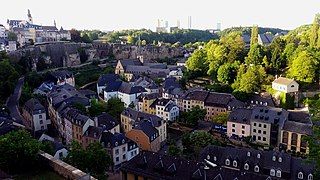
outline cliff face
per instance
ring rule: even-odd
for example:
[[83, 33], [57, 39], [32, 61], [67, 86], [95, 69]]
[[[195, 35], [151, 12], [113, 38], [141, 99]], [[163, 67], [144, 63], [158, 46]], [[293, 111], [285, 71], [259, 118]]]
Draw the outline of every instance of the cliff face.
[[81, 64], [80, 57], [79, 49], [83, 48], [88, 60], [86, 61], [91, 61], [94, 59], [104, 58], [109, 57], [113, 57], [118, 60], [121, 59], [135, 59], [138, 55], [142, 55], [144, 59], [151, 60], [169, 58], [180, 57], [184, 55], [185, 48], [174, 48], [166, 46], [144, 46], [140, 47], [128, 45], [115, 44], [97, 43], [90, 44], [76, 43], [71, 43], [57, 42], [53, 43], [46, 43], [37, 45], [30, 47], [24, 48], [8, 54], [18, 60], [23, 57], [27, 57], [34, 70], [39, 59], [44, 59], [46, 63], [52, 67], [69, 67]]

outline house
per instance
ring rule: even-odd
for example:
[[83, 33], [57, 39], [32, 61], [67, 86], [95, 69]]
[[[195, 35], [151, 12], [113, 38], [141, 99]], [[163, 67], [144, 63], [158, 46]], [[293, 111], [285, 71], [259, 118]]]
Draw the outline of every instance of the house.
[[156, 113], [155, 108], [150, 108], [154, 101], [158, 99], [159, 97], [160, 99], [160, 94], [156, 93], [154, 94], [143, 94], [139, 96], [138, 100], [137, 109], [138, 111], [147, 113], [151, 114], [156, 115]]
[[135, 124], [134, 128], [127, 132], [126, 133], [126, 137], [137, 143], [140, 149], [145, 150], [156, 152], [157, 152], [160, 150], [161, 144], [159, 133], [159, 132], [153, 125], [151, 121], [145, 120], [143, 120]]
[[295, 93], [299, 91], [299, 85], [295, 80], [282, 77], [278, 77], [280, 78], [276, 78], [272, 83], [272, 88], [277, 91], [287, 93]]
[[[202, 161], [208, 162], [208, 161], [217, 166], [217, 168], [212, 169], [219, 169], [223, 167], [234, 170], [242, 174], [262, 175], [266, 179], [288, 179], [292, 180], [301, 179], [301, 177], [299, 174], [303, 173], [304, 177], [303, 179], [313, 179], [314, 169], [315, 167], [313, 163], [306, 163], [304, 159], [294, 157], [289, 154], [283, 152], [277, 151], [265, 151], [252, 149], [242, 148], [227, 147], [213, 146], [208, 146], [201, 152], [199, 160]], [[252, 177], [242, 178], [245, 179], [257, 179]], [[206, 174], [210, 174], [211, 169]], [[258, 180], [262, 178], [257, 177]]]
[[34, 132], [39, 131], [47, 130], [49, 125], [51, 124], [51, 120], [46, 118], [48, 117], [46, 115], [46, 110], [44, 106], [42, 105], [38, 99], [33, 98], [29, 100], [25, 103], [25, 104], [22, 111], [23, 111], [22, 115], [26, 120], [28, 124], [28, 125]]
[[233, 109], [240, 107], [245, 107], [244, 103], [236, 99], [233, 95], [224, 93], [211, 92], [202, 90], [192, 90], [194, 91], [189, 91], [187, 92], [182, 96], [178, 98], [178, 102], [177, 104], [180, 110], [181, 111], [186, 112], [190, 110], [194, 107], [198, 106], [202, 109], [206, 109], [207, 113], [204, 119], [209, 121], [214, 117], [219, 114], [229, 112]]
[[270, 45], [275, 37], [273, 34], [269, 33], [266, 33], [262, 34], [258, 34], [258, 44], [263, 45], [261, 46], [266, 46]]
[[45, 82], [41, 84], [38, 88], [34, 89], [33, 94], [39, 94], [37, 95], [47, 96], [48, 94], [53, 88], [55, 86], [53, 82]]
[[75, 85], [75, 79], [72, 73], [66, 70], [60, 70], [58, 71], [54, 71], [49, 73], [47, 77], [46, 76], [47, 81], [52, 82], [56, 85], [61, 85], [68, 84], [74, 87]]
[[98, 101], [98, 96], [96, 92], [88, 89], [80, 89], [79, 92], [80, 93], [85, 97], [92, 100], [93, 99], [97, 99]]
[[256, 143], [267, 145], [277, 146], [278, 145], [280, 141], [281, 129], [288, 118], [288, 111], [284, 110], [285, 109], [278, 108], [259, 106], [260, 107], [256, 106], [257, 107], [253, 107], [253, 108], [250, 120], [251, 131], [252, 141]]
[[104, 89], [108, 86], [112, 85], [110, 84], [116, 81], [121, 81], [120, 76], [117, 74], [105, 74], [100, 76], [97, 82], [97, 91], [98, 95], [102, 94], [103, 90]]
[[135, 128], [136, 128], [136, 124], [137, 124], [143, 121], [150, 121], [150, 124], [158, 130], [159, 137], [160, 143], [163, 143], [167, 138], [167, 133], [166, 122], [158, 116], [142, 112], [137, 111], [130, 108], [126, 108], [121, 114], [121, 125], [123, 129], [126, 133]]
[[280, 144], [280, 148], [281, 148], [288, 151], [304, 153], [304, 154], [309, 152], [308, 146], [306, 140], [303, 138], [307, 136], [312, 136], [313, 132], [312, 127], [313, 126], [309, 113], [301, 111], [290, 110], [289, 113], [288, 119], [284, 124], [283, 128], [281, 130]]
[[67, 157], [68, 153], [68, 149], [60, 142], [49, 136], [45, 134], [42, 134], [40, 138], [39, 139], [40, 142], [49, 142], [53, 148], [53, 154], [52, 156], [56, 159], [60, 159], [60, 160]]
[[115, 81], [115, 82], [109, 84], [103, 91], [104, 97], [104, 101], [108, 102], [107, 101], [112, 98], [118, 98], [123, 102], [125, 107], [127, 107], [130, 105], [134, 105], [134, 107], [137, 103], [138, 96], [140, 96], [142, 94], [146, 93], [146, 91], [143, 87], [139, 86], [134, 86], [126, 82], [119, 81]]
[[180, 80], [183, 76], [183, 72], [181, 68], [177, 67], [173, 68], [171, 68], [169, 73], [167, 77], [173, 77], [177, 79], [178, 80]]
[[179, 115], [179, 109], [177, 105], [171, 100], [162, 98], [163, 99], [158, 99], [153, 102], [150, 106], [150, 108], [154, 108], [154, 112], [155, 111], [157, 116], [161, 118], [167, 122], [169, 121], [173, 121], [177, 120], [177, 119]]
[[101, 138], [100, 142], [107, 150], [111, 156], [112, 160], [113, 160], [114, 166], [116, 166], [122, 163], [130, 160], [139, 154], [139, 149], [136, 143], [135, 143], [129, 139], [123, 134], [121, 133], [117, 133], [113, 134], [109, 132], [103, 132]]
[[239, 137], [246, 137], [251, 136], [251, 131], [250, 120], [252, 112], [252, 109], [242, 108], [238, 108], [234, 110], [229, 114], [227, 124], [227, 133], [228, 137], [236, 136]]
[[184, 67], [186, 67], [186, 59], [182, 59], [178, 61], [177, 62], [177, 66]]
[[271, 95], [267, 93], [262, 93], [260, 94], [254, 94], [250, 95], [247, 99], [246, 104], [251, 107], [254, 106], [266, 106], [275, 107], [275, 104], [273, 100]]
[[101, 136], [102, 136], [102, 132], [103, 132], [101, 128], [93, 126], [89, 126], [85, 132], [82, 137], [82, 145], [85, 149], [86, 148], [92, 143], [100, 142]]
[[94, 118], [95, 124], [95, 126], [100, 128], [103, 130], [101, 131], [106, 131], [110, 132], [114, 134], [115, 133], [120, 133], [120, 126], [119, 122], [110, 115], [108, 113], [104, 112], [98, 116]]
[[182, 88], [178, 81], [173, 77], [169, 77], [164, 80], [162, 90], [162, 97], [167, 99], [176, 98], [183, 93]]
[[159, 93], [159, 86], [150, 78], [144, 76], [139, 78], [132, 84], [135, 86], [140, 86], [146, 89], [147, 93], [148, 94], [152, 94]]

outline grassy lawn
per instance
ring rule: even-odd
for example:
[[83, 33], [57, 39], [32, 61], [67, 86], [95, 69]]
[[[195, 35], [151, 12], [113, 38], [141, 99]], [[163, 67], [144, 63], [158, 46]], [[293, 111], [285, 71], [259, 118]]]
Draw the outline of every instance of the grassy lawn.
[[14, 177], [14, 179], [19, 180], [64, 180], [66, 179], [62, 177], [52, 171], [46, 170], [39, 172], [31, 172], [27, 174], [17, 175], [19, 176]]

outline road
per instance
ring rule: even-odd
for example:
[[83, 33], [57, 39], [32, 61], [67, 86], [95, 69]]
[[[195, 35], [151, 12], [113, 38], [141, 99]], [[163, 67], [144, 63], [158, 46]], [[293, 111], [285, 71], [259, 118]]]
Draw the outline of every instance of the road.
[[24, 83], [24, 77], [20, 77], [18, 81], [14, 90], [14, 92], [8, 99], [6, 104], [14, 121], [17, 123], [22, 124], [24, 124], [24, 120], [20, 113], [19, 108], [18, 110], [20, 96], [21, 96], [22, 87]]

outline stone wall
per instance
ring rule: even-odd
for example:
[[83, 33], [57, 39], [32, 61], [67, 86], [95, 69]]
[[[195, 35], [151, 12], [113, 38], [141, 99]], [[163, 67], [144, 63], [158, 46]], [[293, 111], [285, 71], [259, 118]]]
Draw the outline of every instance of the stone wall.
[[58, 159], [57, 159], [50, 155], [46, 153], [41, 153], [39, 154], [44, 163], [50, 167], [55, 172], [61, 176], [67, 179], [80, 180], [98, 180], [93, 177], [74, 167]]

